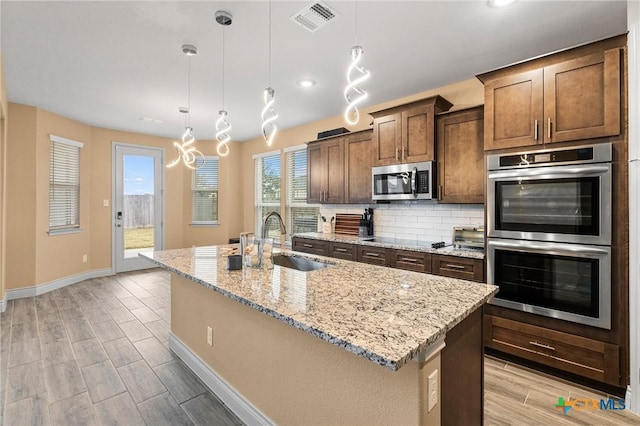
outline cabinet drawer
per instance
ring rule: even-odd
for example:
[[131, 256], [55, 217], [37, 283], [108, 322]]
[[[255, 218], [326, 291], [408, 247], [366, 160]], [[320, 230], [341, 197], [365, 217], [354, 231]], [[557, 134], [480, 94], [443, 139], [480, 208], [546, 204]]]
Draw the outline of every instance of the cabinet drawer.
[[464, 258], [455, 256], [433, 255], [432, 262], [432, 272], [437, 275], [438, 275], [480, 282], [484, 281], [484, 264], [483, 260], [477, 259]]
[[355, 261], [357, 260], [357, 246], [353, 244], [344, 243], [332, 242], [329, 248], [329, 256], [331, 257]]
[[417, 252], [401, 250], [393, 250], [391, 253], [391, 265], [396, 268], [420, 272], [427, 273], [431, 272], [432, 255], [428, 253]]
[[619, 367], [619, 346], [595, 340], [489, 315], [485, 315], [484, 319], [485, 339], [485, 346], [532, 361], [615, 386], [620, 386]]
[[300, 238], [293, 238], [292, 243], [292, 249], [296, 251], [314, 254], [319, 255], [326, 256], [328, 252], [327, 245], [328, 247], [328, 242], [319, 240]]
[[388, 253], [387, 249], [376, 247], [358, 246], [358, 255], [357, 260], [360, 262], [372, 264], [382, 266], [390, 266], [388, 260], [387, 252]]

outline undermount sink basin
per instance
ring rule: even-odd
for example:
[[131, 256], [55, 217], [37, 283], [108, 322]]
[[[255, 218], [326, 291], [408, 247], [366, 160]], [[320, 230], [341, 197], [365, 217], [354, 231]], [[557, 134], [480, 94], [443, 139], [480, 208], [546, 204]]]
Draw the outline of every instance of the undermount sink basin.
[[276, 265], [293, 269], [305, 272], [330, 267], [335, 265], [332, 263], [324, 262], [312, 260], [304, 257], [279, 254], [272, 257], [273, 264]]

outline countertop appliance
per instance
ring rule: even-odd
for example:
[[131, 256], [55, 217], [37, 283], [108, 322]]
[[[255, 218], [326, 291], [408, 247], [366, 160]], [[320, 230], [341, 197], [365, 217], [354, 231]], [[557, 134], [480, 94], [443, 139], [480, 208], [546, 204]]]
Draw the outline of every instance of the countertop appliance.
[[485, 232], [484, 227], [454, 227], [452, 241], [454, 248], [463, 248], [484, 249]]
[[389, 201], [394, 200], [429, 200], [434, 198], [435, 180], [435, 162], [429, 161], [430, 162], [410, 163], [386, 166], [372, 167], [372, 199]]
[[611, 267], [612, 147], [609, 143], [493, 155], [487, 157], [487, 282], [499, 286], [500, 290], [491, 303], [513, 309], [607, 329], [611, 328]]

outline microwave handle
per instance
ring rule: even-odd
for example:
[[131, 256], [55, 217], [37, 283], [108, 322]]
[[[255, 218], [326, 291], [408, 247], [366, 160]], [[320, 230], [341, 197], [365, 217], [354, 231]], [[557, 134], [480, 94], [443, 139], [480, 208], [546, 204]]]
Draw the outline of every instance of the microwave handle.
[[585, 167], [577, 167], [561, 169], [540, 168], [524, 169], [519, 169], [508, 171], [491, 172], [487, 175], [489, 179], [515, 178], [519, 178], [544, 175], [552, 174], [555, 175], [576, 175], [588, 173], [603, 173], [609, 171], [609, 166], [589, 166]]
[[417, 183], [416, 178], [417, 180], [417, 174], [418, 170], [417, 167], [414, 167], [412, 171], [411, 180], [411, 190], [414, 197], [417, 197]]

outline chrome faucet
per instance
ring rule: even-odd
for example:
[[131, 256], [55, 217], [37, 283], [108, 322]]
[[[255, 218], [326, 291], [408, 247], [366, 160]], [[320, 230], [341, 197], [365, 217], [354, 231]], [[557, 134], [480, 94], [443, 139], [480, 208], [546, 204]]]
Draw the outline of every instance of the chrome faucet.
[[280, 229], [282, 235], [286, 234], [286, 228], [281, 217], [278, 212], [272, 211], [270, 212], [264, 216], [263, 220], [262, 229], [262, 236], [263, 240], [266, 236], [267, 228], [267, 223], [269, 219], [273, 216], [277, 217], [279, 221]]

